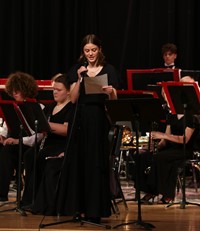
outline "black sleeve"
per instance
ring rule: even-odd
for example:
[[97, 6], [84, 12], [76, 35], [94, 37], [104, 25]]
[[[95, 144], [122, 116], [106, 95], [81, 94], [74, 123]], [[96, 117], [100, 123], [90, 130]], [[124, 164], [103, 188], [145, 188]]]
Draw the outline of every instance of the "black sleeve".
[[118, 89], [119, 87], [118, 81], [119, 77], [119, 73], [118, 72], [115, 68], [115, 67], [110, 64], [106, 64], [104, 68], [104, 72], [108, 74], [108, 84], [113, 86], [114, 88]]

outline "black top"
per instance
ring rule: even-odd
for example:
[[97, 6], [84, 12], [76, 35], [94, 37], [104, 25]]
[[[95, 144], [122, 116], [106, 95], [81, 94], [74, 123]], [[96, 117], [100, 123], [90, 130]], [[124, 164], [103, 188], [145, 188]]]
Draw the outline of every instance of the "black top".
[[[71, 123], [70, 122], [72, 121], [74, 114], [74, 104], [73, 104], [70, 102], [64, 106], [59, 112], [53, 115], [52, 113], [54, 108], [56, 105], [56, 103], [51, 103], [53, 104], [48, 105], [44, 108], [44, 112], [47, 117], [48, 121], [51, 122], [62, 124], [65, 122]], [[66, 136], [62, 136], [54, 133], [48, 133], [47, 137], [45, 141], [45, 146], [54, 145], [56, 141], [56, 146], [61, 146], [65, 147], [66, 143]]]

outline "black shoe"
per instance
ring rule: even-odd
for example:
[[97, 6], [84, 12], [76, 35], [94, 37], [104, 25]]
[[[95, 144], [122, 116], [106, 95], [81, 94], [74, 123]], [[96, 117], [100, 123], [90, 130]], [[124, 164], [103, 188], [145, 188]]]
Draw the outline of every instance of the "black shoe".
[[175, 200], [169, 197], [165, 197], [163, 196], [158, 203], [159, 204], [169, 204], [173, 202]]
[[28, 205], [23, 206], [22, 204], [22, 209], [27, 212], [29, 212], [33, 214], [35, 214], [33, 210], [33, 206], [29, 204], [30, 205]]
[[141, 198], [141, 203], [148, 204], [153, 204], [154, 202], [155, 195], [149, 194], [145, 194], [145, 196]]

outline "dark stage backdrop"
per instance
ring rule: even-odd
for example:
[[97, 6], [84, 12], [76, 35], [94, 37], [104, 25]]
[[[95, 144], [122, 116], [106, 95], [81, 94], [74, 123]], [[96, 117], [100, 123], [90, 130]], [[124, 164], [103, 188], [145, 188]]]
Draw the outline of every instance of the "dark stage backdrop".
[[58, 72], [67, 72], [71, 66], [75, 63], [78, 57], [80, 49], [80, 43], [83, 37], [89, 33], [95, 33], [102, 39], [105, 54], [108, 62], [112, 63], [119, 71], [121, 75], [122, 88], [126, 88], [126, 69], [162, 67], [161, 45], [167, 42], [172, 42], [176, 44], [178, 48], [178, 54], [177, 65], [183, 69], [200, 69], [200, 63], [199, 59], [200, 49], [200, 34], [199, 30], [200, 26], [200, 0], [86, 0], [0, 0], [0, 78], [6, 77], [10, 73], [17, 70], [25, 71], [34, 75], [36, 79], [48, 79]]

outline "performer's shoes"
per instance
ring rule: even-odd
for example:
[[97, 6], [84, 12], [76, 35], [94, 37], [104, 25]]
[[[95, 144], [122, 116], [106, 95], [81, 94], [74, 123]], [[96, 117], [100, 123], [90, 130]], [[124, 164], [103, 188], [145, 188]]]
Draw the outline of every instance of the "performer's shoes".
[[158, 200], [158, 204], [168, 204], [173, 202], [173, 199], [172, 198], [163, 196], [160, 200], [159, 202]]
[[149, 194], [148, 193], [144, 195], [141, 199], [141, 203], [148, 204], [153, 204], [154, 202], [155, 195]]
[[22, 209], [27, 212], [31, 213], [35, 215], [39, 215], [42, 213], [37, 213], [37, 212], [33, 210], [33, 206], [32, 205], [28, 205], [24, 206], [22, 204]]

